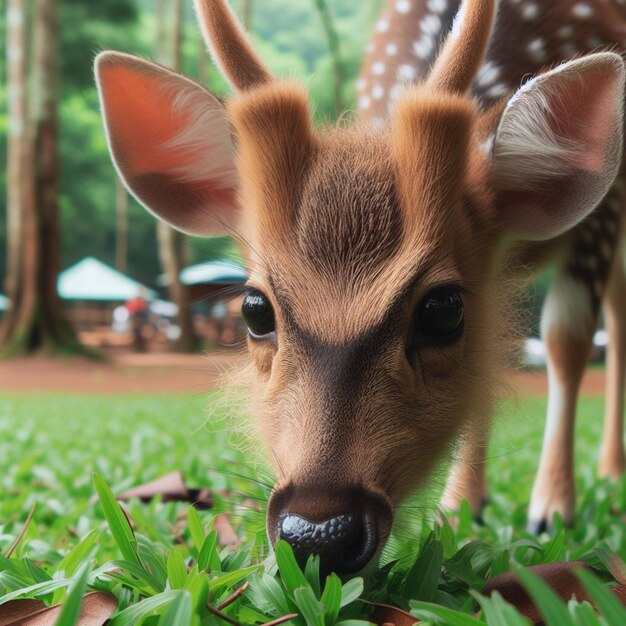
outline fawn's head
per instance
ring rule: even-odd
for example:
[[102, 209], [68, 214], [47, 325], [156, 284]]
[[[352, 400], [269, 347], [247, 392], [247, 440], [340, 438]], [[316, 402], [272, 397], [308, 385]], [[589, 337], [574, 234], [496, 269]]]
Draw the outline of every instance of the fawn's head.
[[248, 343], [257, 374], [253, 397], [258, 428], [280, 475], [267, 512], [269, 539], [287, 538], [302, 559], [310, 552], [320, 552], [325, 568], [348, 572], [362, 568], [388, 536], [394, 506], [423, 482], [470, 417], [488, 403], [496, 361], [491, 356], [499, 334], [502, 253], [512, 241], [549, 239], [566, 230], [590, 212], [611, 184], [621, 160], [622, 136], [623, 65], [618, 55], [604, 53], [573, 61], [532, 80], [495, 108], [483, 114], [467, 93], [482, 59], [493, 21], [493, 1], [466, 0], [458, 31], [450, 37], [426, 82], [407, 87], [386, 127], [313, 128], [305, 91], [299, 85], [272, 78], [252, 50], [239, 25], [222, 0], [197, 0], [197, 8], [205, 35], [224, 73], [239, 92], [226, 104], [190, 80], [151, 63], [119, 53], [102, 53], [96, 65], [103, 114], [114, 162], [131, 192], [151, 211], [180, 230], [199, 235], [237, 232], [247, 258], [250, 277], [242, 311], [250, 332]]

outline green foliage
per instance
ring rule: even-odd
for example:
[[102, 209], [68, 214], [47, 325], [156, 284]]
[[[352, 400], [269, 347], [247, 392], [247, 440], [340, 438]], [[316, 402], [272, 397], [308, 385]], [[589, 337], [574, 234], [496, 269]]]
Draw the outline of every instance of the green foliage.
[[[40, 396], [3, 396], [0, 400], [0, 457], [4, 459], [0, 505], [0, 603], [23, 597], [36, 597], [48, 604], [63, 603], [64, 624], [73, 624], [86, 590], [107, 590], [118, 596], [119, 605], [111, 626], [142, 624], [216, 625], [223, 621], [208, 610], [207, 603], [215, 610], [247, 581], [248, 591], [219, 610], [240, 624], [254, 626], [289, 615], [290, 626], [365, 626], [371, 614], [371, 602], [392, 603], [433, 624], [479, 626], [525, 626], [530, 623], [496, 593], [488, 599], [480, 594], [486, 582], [503, 571], [516, 570], [548, 623], [569, 626], [616, 626], [626, 623], [626, 612], [606, 586], [612, 573], [623, 576], [626, 548], [623, 524], [610, 507], [626, 510], [626, 483], [615, 485], [593, 478], [594, 447], [602, 423], [591, 418], [602, 409], [599, 398], [582, 398], [578, 439], [581, 464], [579, 518], [575, 527], [537, 538], [525, 534], [523, 513], [530, 486], [522, 481], [534, 471], [539, 443], [544, 400], [527, 399], [524, 420], [517, 414], [514, 431], [505, 420], [492, 443], [490, 468], [493, 502], [485, 512], [485, 526], [478, 526], [463, 512], [444, 525], [414, 522], [412, 537], [399, 538], [397, 530], [379, 568], [343, 582], [334, 574], [320, 580], [318, 560], [311, 558], [302, 572], [288, 544], [279, 542], [273, 555], [266, 547], [263, 511], [247, 508], [244, 502], [263, 502], [270, 488], [262, 483], [267, 471], [231, 440], [232, 424], [221, 408], [214, 409], [211, 421], [205, 424], [206, 398], [169, 396], [82, 397], [51, 394]], [[182, 503], [130, 502], [125, 505], [136, 526], [134, 530], [112, 494], [176, 468], [183, 470], [189, 485], [212, 487], [217, 502], [214, 511], [198, 511]], [[533, 564], [581, 558], [595, 573], [580, 572], [581, 582], [602, 616], [597, 618], [589, 602], [563, 601], [525, 569]], [[243, 543], [233, 552], [220, 546], [214, 527], [215, 513], [228, 513]], [[19, 533], [34, 499], [38, 501], [34, 517], [10, 559], [2, 556]], [[219, 408], [220, 394], [211, 394], [211, 402]], [[420, 518], [428, 514], [428, 506], [420, 507]]]
[[[59, 200], [62, 243], [62, 266], [66, 267], [91, 254], [111, 265], [115, 259], [115, 174], [108, 155], [93, 78], [93, 57], [101, 50], [114, 49], [154, 59], [156, 28], [153, 0], [61, 0], [59, 6], [61, 79], [59, 108], [60, 126], [61, 183]], [[263, 0], [254, 4], [252, 27], [255, 44], [269, 67], [278, 75], [288, 75], [304, 81], [310, 89], [317, 120], [334, 120], [336, 115], [333, 102], [331, 61], [321, 23], [312, 1]], [[335, 0], [330, 4], [339, 34], [346, 73], [344, 96], [346, 107], [351, 108], [354, 102], [354, 84], [371, 26], [381, 5], [381, 0]], [[130, 197], [129, 202], [129, 273], [143, 282], [151, 284], [160, 272], [154, 219]], [[193, 13], [191, 0], [187, 0], [182, 51], [182, 72], [207, 82], [207, 87], [222, 95], [228, 94], [229, 88], [209, 60], [207, 79], [199, 76], [199, 55], [206, 54]], [[190, 262], [237, 256], [232, 240], [223, 238], [216, 240], [190, 239]], [[0, 153], [6, 154], [6, 85], [3, 55], [0, 65]], [[3, 167], [0, 171], [0, 213], [6, 214], [6, 173]], [[4, 218], [0, 222], [0, 250], [5, 250], [6, 224]], [[0, 254], [0, 277], [5, 274], [6, 259]], [[4, 20], [0, 19], [0, 44], [4, 44]]]

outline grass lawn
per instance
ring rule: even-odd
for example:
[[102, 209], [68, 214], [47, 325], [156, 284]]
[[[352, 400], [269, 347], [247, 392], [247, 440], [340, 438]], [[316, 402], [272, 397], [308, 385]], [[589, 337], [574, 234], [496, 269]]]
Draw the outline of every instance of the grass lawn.
[[[282, 546], [275, 558], [265, 544], [263, 508], [271, 477], [239, 444], [221, 407], [206, 421], [207, 408], [218, 396], [79, 396], [50, 394], [26, 396], [0, 395], [0, 556], [14, 542], [34, 501], [34, 518], [10, 559], [0, 558], [0, 603], [16, 597], [38, 597], [48, 603], [65, 602], [62, 624], [73, 624], [84, 592], [93, 589], [111, 590], [120, 602], [113, 624], [225, 624], [225, 619], [206, 610], [207, 601], [215, 607], [247, 580], [251, 588], [222, 611], [228, 619], [243, 624], [260, 624], [294, 613], [289, 623], [299, 626], [329, 626], [346, 620], [366, 620], [372, 608], [361, 599], [390, 602], [440, 624], [523, 624], [504, 606], [489, 604], [473, 595], [495, 574], [524, 565], [583, 558], [603, 575], [609, 549], [626, 559], [626, 480], [615, 486], [595, 479], [598, 445], [602, 423], [602, 399], [583, 397], [579, 411], [577, 445], [579, 515], [576, 525], [536, 539], [524, 533], [525, 511], [540, 450], [545, 404], [544, 398], [521, 398], [502, 407], [490, 453], [489, 474], [492, 502], [485, 511], [485, 526], [476, 526], [466, 510], [442, 527], [431, 522], [437, 493], [423, 494], [400, 511], [396, 533], [382, 557], [382, 569], [369, 572], [363, 592], [360, 578], [343, 584], [331, 577], [322, 595], [312, 561], [305, 577], [294, 568], [289, 551]], [[133, 537], [114, 506], [94, 502], [94, 471], [117, 493], [171, 471], [180, 469], [190, 487], [210, 487], [216, 494], [215, 509], [186, 517], [187, 504], [130, 502], [128, 508], [137, 528]], [[235, 552], [218, 547], [212, 527], [217, 512], [227, 512], [243, 543]], [[614, 616], [592, 621], [584, 605], [573, 603], [556, 624], [613, 624]]]

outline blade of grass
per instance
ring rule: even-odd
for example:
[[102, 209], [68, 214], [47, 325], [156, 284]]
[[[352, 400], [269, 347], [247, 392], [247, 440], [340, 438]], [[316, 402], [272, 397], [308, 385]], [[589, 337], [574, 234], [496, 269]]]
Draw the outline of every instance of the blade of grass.
[[110, 531], [124, 558], [129, 561], [140, 564], [139, 557], [137, 551], [137, 543], [132, 529], [127, 519], [115, 497], [105, 481], [98, 473], [94, 473], [93, 478], [94, 486], [98, 494], [101, 506], [109, 527]]
[[13, 553], [23, 538], [29, 526], [35, 511], [36, 505], [34, 501], [29, 512], [22, 528], [20, 532], [14, 541], [8, 549], [6, 554], [6, 558], [10, 558]]
[[75, 626], [78, 622], [83, 602], [84, 595], [87, 588], [88, 578], [92, 568], [90, 560], [86, 560], [79, 568], [68, 590], [68, 594], [57, 620], [54, 626]]
[[574, 572], [579, 579], [600, 613], [602, 618], [612, 625], [626, 624], [626, 610], [609, 588], [590, 572], [581, 569]]
[[431, 621], [433, 620], [433, 616], [438, 621], [442, 620], [447, 626], [485, 626], [485, 622], [479, 620], [465, 613], [430, 603], [419, 601], [410, 601], [411, 613], [415, 617]]
[[317, 598], [312, 588], [308, 587], [299, 588], [294, 590], [294, 601], [304, 619], [308, 626], [324, 626], [324, 607]]
[[545, 582], [524, 568], [518, 568], [517, 574], [522, 585], [528, 593], [539, 611], [545, 622], [546, 626], [563, 626], [572, 625], [572, 620], [563, 601], [557, 595]]
[[187, 577], [187, 572], [183, 557], [176, 550], [171, 550], [168, 555], [167, 562], [167, 569], [169, 584], [171, 589], [181, 589], [184, 587]]
[[158, 626], [191, 626], [193, 617], [193, 610], [191, 595], [186, 590], [179, 590], [177, 596], [169, 604], [161, 616], [158, 622]]
[[322, 592], [321, 601], [324, 607], [325, 622], [327, 626], [333, 626], [337, 620], [341, 606], [342, 596], [342, 588], [341, 581], [337, 575], [334, 573], [327, 577], [323, 593]]
[[195, 508], [192, 506], [187, 509], [187, 523], [193, 544], [199, 554], [205, 539], [205, 531], [198, 513]]
[[296, 589], [304, 587], [309, 587], [309, 584], [298, 564], [293, 553], [292, 547], [285, 540], [279, 540], [275, 546], [275, 553], [277, 565], [280, 572], [281, 578], [288, 592], [292, 595]]

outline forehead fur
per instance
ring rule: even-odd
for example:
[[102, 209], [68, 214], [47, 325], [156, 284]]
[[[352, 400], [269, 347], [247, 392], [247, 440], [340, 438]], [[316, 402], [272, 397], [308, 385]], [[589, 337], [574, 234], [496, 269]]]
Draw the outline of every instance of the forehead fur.
[[[326, 128], [314, 134], [304, 119], [307, 112], [301, 95], [291, 92], [251, 100], [237, 106], [234, 124], [238, 132], [244, 211], [248, 211], [249, 237], [255, 250], [250, 259], [253, 280], [261, 288], [278, 290], [300, 326], [314, 335], [346, 339], [381, 321], [398, 294], [425, 265], [433, 266], [441, 279], [455, 278], [455, 244], [468, 221], [457, 214], [465, 186], [469, 144], [475, 112], [472, 103], [458, 97], [434, 96], [417, 92], [400, 103], [390, 129], [375, 132], [366, 127]], [[324, 307], [311, 307], [312, 302], [324, 302]]]
[[309, 265], [320, 273], [354, 281], [361, 273], [370, 273], [390, 259], [400, 244], [403, 227], [393, 165], [384, 137], [356, 130], [336, 129], [323, 135], [314, 159], [303, 183], [295, 223], [295, 240], [298, 254]]

